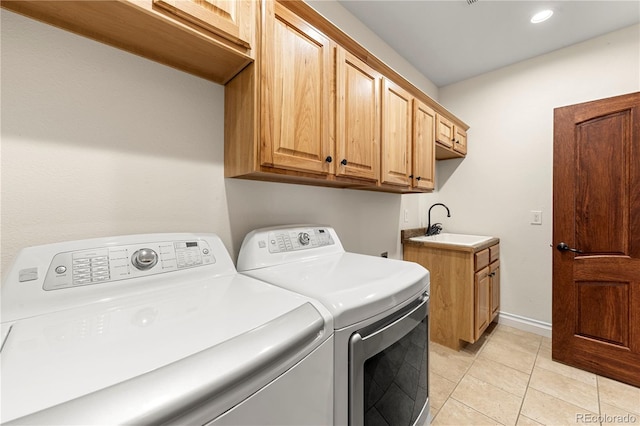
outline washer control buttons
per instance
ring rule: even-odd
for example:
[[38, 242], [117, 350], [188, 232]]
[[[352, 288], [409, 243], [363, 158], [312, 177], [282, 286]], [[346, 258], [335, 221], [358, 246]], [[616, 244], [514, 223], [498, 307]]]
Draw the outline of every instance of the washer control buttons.
[[55, 272], [58, 274], [62, 274], [66, 272], [67, 270], [66, 266], [62, 265], [59, 266], [55, 268]]

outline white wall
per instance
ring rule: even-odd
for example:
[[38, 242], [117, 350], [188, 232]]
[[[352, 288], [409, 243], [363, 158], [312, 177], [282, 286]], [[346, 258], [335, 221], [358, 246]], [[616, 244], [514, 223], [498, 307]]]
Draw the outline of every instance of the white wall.
[[[347, 250], [376, 255], [388, 250], [390, 257], [401, 258], [399, 235], [401, 213], [406, 205], [410, 210], [410, 221], [402, 226], [418, 226], [417, 199], [391, 194], [239, 180], [223, 178], [223, 87], [207, 81], [1, 9], [2, 62], [1, 185], [1, 237], [2, 267], [4, 272], [20, 248], [45, 243], [102, 236], [152, 232], [216, 232], [235, 258], [245, 233], [259, 226], [307, 222], [331, 224], [336, 228]], [[379, 47], [385, 45], [370, 34], [368, 40]]]
[[[440, 88], [440, 101], [455, 114], [463, 118], [470, 125], [468, 157], [464, 160], [452, 160], [439, 163], [437, 176], [439, 196], [452, 210], [452, 217], [446, 221], [450, 228], [459, 232], [492, 234], [501, 238], [502, 302], [501, 311], [548, 323], [551, 323], [552, 233], [552, 180], [553, 108], [633, 92], [640, 90], [640, 26], [632, 27], [615, 32], [456, 84]], [[542, 210], [543, 225], [530, 225], [530, 210]]]
[[393, 69], [418, 88], [435, 100], [438, 100], [438, 87], [411, 65], [395, 51], [360, 21], [356, 18], [336, 0], [306, 0], [306, 3], [356, 41]]

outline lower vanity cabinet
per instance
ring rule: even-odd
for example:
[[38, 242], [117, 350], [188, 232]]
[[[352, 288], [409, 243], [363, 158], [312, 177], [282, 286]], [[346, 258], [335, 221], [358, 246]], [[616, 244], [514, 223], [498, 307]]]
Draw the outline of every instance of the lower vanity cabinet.
[[430, 271], [430, 320], [431, 340], [435, 342], [459, 351], [465, 342], [472, 343], [476, 342], [499, 313], [500, 301], [500, 281], [499, 238], [492, 238], [477, 246], [468, 246], [434, 242], [415, 242], [403, 237], [403, 248], [404, 260], [418, 263]]
[[491, 322], [495, 319], [499, 311], [500, 299], [499, 248], [499, 243], [474, 253], [475, 276], [474, 283], [474, 307], [475, 311], [474, 332], [474, 341], [478, 339]]

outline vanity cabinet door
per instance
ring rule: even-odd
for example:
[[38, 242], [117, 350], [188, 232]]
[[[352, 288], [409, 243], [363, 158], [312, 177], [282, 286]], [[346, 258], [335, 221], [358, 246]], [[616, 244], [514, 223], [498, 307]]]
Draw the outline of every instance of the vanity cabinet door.
[[475, 305], [474, 309], [475, 317], [475, 339], [477, 340], [485, 329], [486, 329], [491, 321], [490, 311], [491, 309], [490, 279], [489, 275], [490, 267], [486, 267], [475, 273]]
[[500, 261], [498, 260], [491, 263], [489, 272], [490, 282], [491, 306], [491, 322], [498, 316], [500, 305]]

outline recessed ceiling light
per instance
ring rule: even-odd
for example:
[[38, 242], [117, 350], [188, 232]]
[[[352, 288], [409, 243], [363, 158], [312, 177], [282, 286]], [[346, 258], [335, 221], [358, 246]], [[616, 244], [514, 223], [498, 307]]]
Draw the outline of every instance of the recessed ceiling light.
[[540, 23], [547, 20], [548, 19], [553, 15], [553, 11], [549, 9], [536, 13], [531, 19], [531, 23]]

